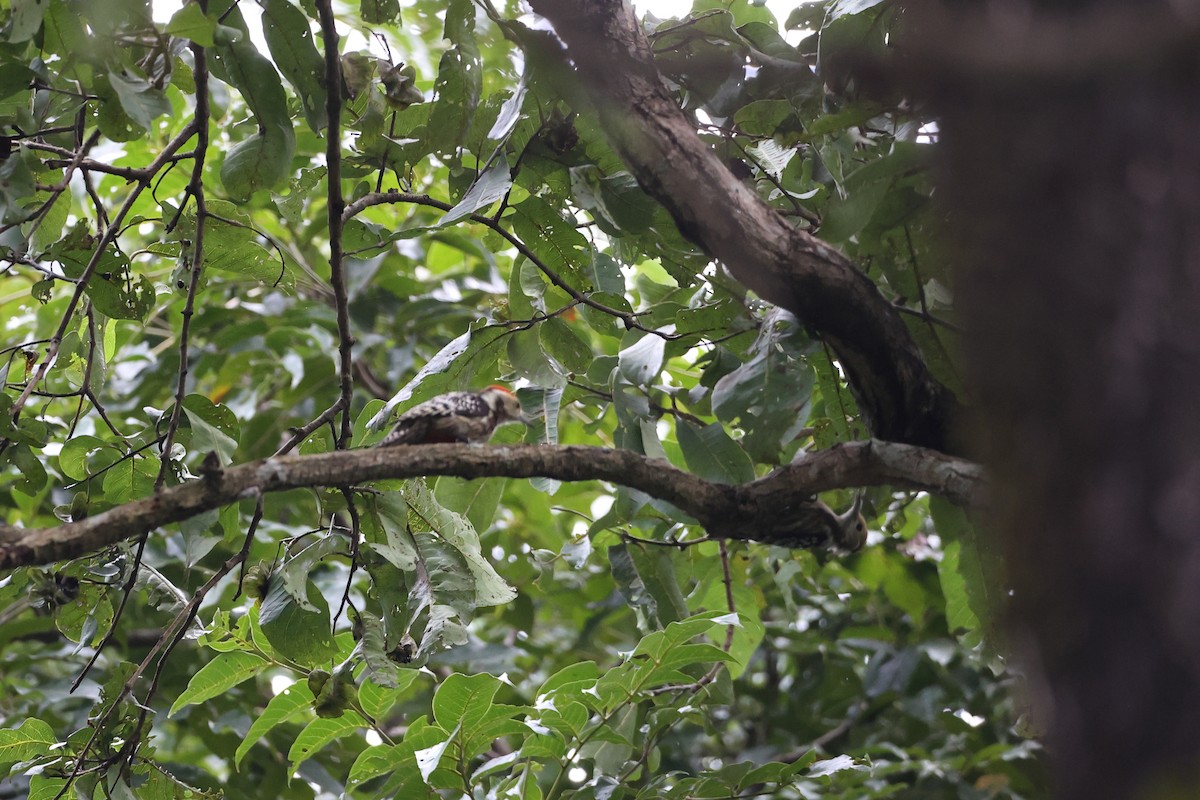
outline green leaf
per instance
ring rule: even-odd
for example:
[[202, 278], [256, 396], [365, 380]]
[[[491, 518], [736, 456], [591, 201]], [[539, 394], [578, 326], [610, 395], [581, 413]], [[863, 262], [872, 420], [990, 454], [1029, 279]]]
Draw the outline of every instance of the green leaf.
[[14, 44], [27, 41], [33, 37], [42, 26], [43, 17], [47, 9], [48, 0], [11, 0], [11, 14], [7, 38], [8, 42]]
[[103, 489], [106, 501], [116, 504], [152, 495], [161, 464], [159, 456], [143, 453], [126, 457], [106, 471], [103, 478]]
[[0, 100], [2, 100], [27, 91], [31, 82], [37, 75], [24, 64], [15, 63], [0, 64]]
[[467, 564], [475, 585], [474, 604], [480, 606], [502, 605], [511, 601], [516, 597], [516, 591], [498, 575], [491, 563], [482, 555], [478, 534], [465, 517], [441, 507], [423, 482], [411, 482], [405, 492], [406, 498], [417, 513], [432, 526], [443, 540], [455, 548]]
[[306, 668], [327, 666], [336, 653], [336, 648], [330, 628], [330, 617], [328, 605], [323, 595], [312, 583], [308, 582], [308, 601], [317, 611], [307, 611], [298, 604], [285, 589], [281, 580], [272, 580], [268, 593], [262, 602], [259, 618], [262, 630], [273, 648], [281, 655]]
[[74, 480], [84, 480], [89, 474], [88, 459], [91, 454], [99, 450], [111, 450], [113, 460], [120, 455], [119, 449], [94, 436], [84, 435], [74, 437], [64, 444], [59, 453], [59, 468], [65, 476]]
[[981, 641], [991, 623], [998, 600], [993, 595], [994, 579], [989, 579], [989, 573], [1002, 574], [998, 556], [988, 553], [981, 548], [978, 538], [963, 509], [933, 495], [930, 499], [930, 510], [938, 532], [946, 541], [943, 558], [938, 564], [938, 574], [945, 603], [946, 622], [951, 631], [959, 636], [965, 646], [974, 647]]
[[27, 444], [21, 443], [11, 448], [9, 457], [20, 472], [20, 477], [17, 484], [21, 491], [29, 495], [35, 495], [46, 486], [48, 478], [45, 468]]
[[361, 729], [367, 727], [367, 721], [354, 711], [349, 711], [339, 717], [326, 719], [321, 717], [310, 722], [294, 741], [288, 755], [291, 770], [295, 772], [301, 763], [315, 755], [326, 746], [340, 738], [355, 734]]
[[89, 283], [86, 291], [89, 298], [98, 310], [108, 317], [115, 319], [144, 320], [154, 306], [156, 295], [154, 285], [144, 276], [138, 276], [136, 283], [125, 267], [118, 267], [112, 273], [104, 268], [108, 259], [105, 255], [100, 262], [101, 267]]
[[238, 445], [236, 436], [240, 435], [237, 421], [228, 408], [216, 406], [205, 395], [191, 394], [185, 397], [183, 409], [192, 430], [191, 446], [193, 450], [201, 453], [216, 452], [222, 464], [230, 464]]
[[752, 462], [744, 450], [730, 438], [721, 425], [714, 423], [701, 428], [686, 420], [679, 420], [676, 425], [676, 435], [685, 461], [691, 471], [707, 480], [720, 483], [740, 484], [752, 481], [755, 476]]
[[239, 90], [251, 112], [258, 122], [260, 129], [291, 130], [291, 118], [288, 112], [286, 96], [278, 73], [272, 63], [260, 54], [250, 39], [246, 23], [235, 4], [225, 18], [225, 23], [243, 35], [235, 41], [227, 44], [219, 42], [213, 53], [213, 58], [210, 66], [214, 75], [229, 83]]
[[448, 510], [465, 516], [477, 532], [487, 531], [495, 517], [506, 482], [504, 478], [488, 478], [471, 480], [447, 476], [438, 479], [434, 491], [434, 495], [438, 503]]
[[712, 411], [722, 420], [730, 424], [738, 423], [746, 432], [741, 444], [756, 461], [775, 462], [780, 448], [792, 440], [806, 423], [810, 414], [814, 377], [806, 356], [815, 349], [813, 343], [791, 316], [775, 313], [765, 319], [750, 360], [717, 381], [711, 396]]
[[320, 133], [327, 125], [325, 74], [324, 60], [314, 44], [311, 26], [307, 17], [287, 0], [266, 0], [262, 14], [263, 33], [274, 62], [298, 95], [308, 125], [314, 133]]
[[81, 51], [83, 47], [89, 43], [89, 37], [83, 26], [81, 17], [68, 1], [61, 0], [51, 0], [44, 18], [44, 28], [45, 46], [48, 51], [63, 54]]
[[564, 387], [567, 381], [566, 370], [554, 359], [547, 354], [543, 348], [538, 331], [534, 330], [518, 330], [509, 337], [506, 352], [508, 360], [517, 374], [536, 385], [559, 388]]
[[630, 602], [641, 606], [646, 613], [651, 627], [660, 628], [688, 616], [687, 603], [680, 589], [670, 551], [666, 548], [623, 543], [609, 548], [608, 554], [613, 573], [619, 586]]
[[543, 681], [537, 692], [537, 697], [552, 696], [571, 691], [575, 687], [591, 687], [599, 676], [599, 668], [594, 662], [585, 661], [567, 665]]
[[565, 281], [577, 289], [587, 291], [592, 288], [587, 279], [586, 272], [591, 263], [591, 249], [587, 240], [576, 228], [573, 222], [565, 220], [560, 212], [540, 197], [531, 196], [514, 207], [514, 212], [511, 218], [514, 233], [528, 246], [532, 248], [540, 260]]
[[258, 674], [270, 664], [265, 659], [253, 653], [242, 651], [234, 651], [219, 654], [193, 676], [184, 692], [178, 697], [171, 707], [168, 716], [172, 716], [183, 706], [199, 704], [218, 696], [244, 681]]
[[273, 188], [279, 185], [289, 176], [295, 140], [291, 127], [268, 126], [236, 145], [227, 155], [221, 167], [221, 181], [228, 195], [235, 200], [246, 200], [256, 191]]
[[511, 171], [506, 156], [501, 152], [497, 157], [479, 176], [459, 202], [444, 214], [434, 227], [440, 228], [461, 220], [503, 198], [512, 187]]
[[306, 682], [302, 680], [294, 683], [274, 696], [268, 703], [265, 709], [257, 716], [235, 751], [234, 764], [239, 765], [246, 754], [255, 743], [277, 726], [283, 723], [309, 712], [312, 707], [313, 695]]
[[481, 95], [483, 71], [474, 33], [475, 23], [475, 7], [469, 0], [450, 0], [447, 7], [444, 35], [452, 44], [442, 52], [434, 88], [436, 96], [427, 126], [427, 137], [439, 153], [450, 153], [463, 142], [463, 137], [470, 128]]
[[401, 10], [398, 0], [361, 0], [360, 11], [363, 22], [370, 24], [400, 24]]
[[57, 741], [53, 731], [47, 723], [35, 718], [28, 718], [14, 728], [7, 727], [0, 729], [0, 764], [10, 764], [16, 762], [30, 761], [50, 755], [50, 749]]
[[213, 35], [216, 27], [216, 22], [205, 15], [199, 4], [195, 3], [189, 3], [173, 14], [164, 31], [171, 35], [188, 39], [204, 47], [214, 47]]
[[457, 727], [468, 728], [476, 724], [485, 717], [501, 684], [496, 678], [488, 674], [466, 675], [456, 673], [449, 676], [441, 685], [434, 696], [432, 709], [436, 722], [448, 731]]
[[592, 350], [561, 317], [553, 317], [542, 322], [539, 326], [540, 337], [543, 348], [569, 372], [577, 374], [586, 373], [594, 358]]
[[136, 123], [147, 130], [151, 128], [155, 119], [171, 112], [171, 105], [161, 90], [154, 87], [143, 77], [129, 73], [110, 70], [108, 74], [109, 82], [115, 92], [126, 114]]
[[420, 678], [424, 682], [425, 674], [414, 669], [406, 669], [398, 672], [393, 681], [394, 686], [385, 687], [366, 679], [359, 688], [359, 700], [363, 710], [374, 720], [382, 720], [396, 704], [408, 694], [413, 684]]
[[662, 370], [665, 354], [665, 340], [660, 336], [649, 333], [631, 333], [627, 339], [632, 339], [632, 343], [623, 347], [618, 356], [618, 363], [621, 374], [633, 385], [646, 387], [651, 385], [658, 377]]

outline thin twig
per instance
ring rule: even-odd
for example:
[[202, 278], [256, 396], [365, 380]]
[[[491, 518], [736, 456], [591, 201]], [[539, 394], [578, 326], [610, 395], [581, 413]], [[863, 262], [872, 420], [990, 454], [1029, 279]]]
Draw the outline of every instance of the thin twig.
[[[230, 558], [219, 567], [210, 578], [197, 592], [166, 628], [161, 636], [112, 699], [112, 703], [96, 717], [88, 721], [93, 732], [81, 750], [71, 774], [67, 776], [66, 783], [56, 796], [56, 800], [65, 796], [73, 782], [86, 771], [82, 767], [86, 753], [91, 750], [109, 720], [125, 698], [132, 692], [135, 685], [155, 658], [162, 652], [164, 660], [186, 633], [195, 617], [201, 603], [212, 589], [238, 564], [240, 554]], [[146, 708], [150, 698], [157, 687], [158, 671], [156, 670], [155, 680], [142, 707]]]
[[[110, 243], [114, 241], [126, 216], [155, 173], [196, 133], [194, 121], [162, 149], [164, 150], [146, 167], [137, 171], [136, 184], [111, 223], [105, 230], [97, 243], [90, 259], [78, 279], [59, 326], [50, 341], [46, 356], [27, 382], [25, 388], [13, 404], [11, 416], [16, 423], [35, 386], [43, 380], [56, 358], [63, 338], [88, 285]], [[7, 448], [11, 441], [4, 437], [0, 442], [0, 453]]]
[[208, 75], [206, 52], [202, 46], [193, 42], [191, 46], [194, 59], [194, 73], [196, 92], [194, 123], [196, 130], [195, 156], [191, 179], [186, 190], [196, 202], [196, 227], [189, 267], [190, 277], [183, 310], [179, 340], [179, 365], [174, 403], [163, 442], [160, 466], [154, 485], [155, 492], [161, 490], [170, 468], [172, 447], [181, 417], [186, 394], [189, 358], [190, 330], [195, 310], [195, 300], [203, 268], [205, 231], [207, 210], [203, 179], [203, 172], [209, 141], [208, 129], [209, 124]]

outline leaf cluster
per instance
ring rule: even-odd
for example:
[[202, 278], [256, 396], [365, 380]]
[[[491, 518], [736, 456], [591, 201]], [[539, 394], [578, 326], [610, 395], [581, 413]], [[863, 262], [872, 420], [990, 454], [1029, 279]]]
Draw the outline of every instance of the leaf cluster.
[[[663, 459], [715, 483], [745, 483], [805, 453], [867, 435], [842, 366], [802, 322], [761, 302], [708, 257], [641, 188], [603, 135], [610, 121], [584, 104], [552, 41], [509, 4], [378, 0], [339, 11], [335, 75], [327, 67], [323, 1], [191, 2], [168, 14], [143, 0], [12, 0], [0, 15], [0, 533], [78, 520], [277, 452], [315, 453], [376, 442], [390, 412], [441, 393], [510, 381], [537, 425], [502, 429], [495, 442], [598, 443]], [[590, 482], [443, 478], [252, 496], [67, 563], [17, 570], [0, 580], [0, 790], [85, 797], [296, 797], [1041, 797], [1039, 745], [1021, 725], [1012, 676], [985, 640], [998, 594], [994, 559], [961, 510], [926, 495], [873, 488], [867, 500], [872, 546], [852, 557], [719, 542], [669, 503], [633, 489]], [[890, 1], [803, 3], [784, 21], [757, 3], [697, 1], [686, 18], [643, 21], [659, 67], [704, 139], [768, 204], [852, 257], [906, 317], [939, 379], [956, 384], [949, 272], [937, 257], [924, 154], [937, 130], [893, 93], [854, 74], [851, 52], [885, 49], [904, 21]], [[342, 143], [336, 174], [325, 153], [329, 135]], [[331, 120], [330, 91], [344, 101]], [[841, 509], [849, 491], [825, 498]]]

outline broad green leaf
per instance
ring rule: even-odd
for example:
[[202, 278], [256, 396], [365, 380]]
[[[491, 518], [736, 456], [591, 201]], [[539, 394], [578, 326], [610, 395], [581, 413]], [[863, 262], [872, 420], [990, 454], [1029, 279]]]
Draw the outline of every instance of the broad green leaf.
[[159, 456], [143, 453], [139, 455], [131, 455], [116, 463], [106, 470], [102, 479], [105, 499], [113, 503], [123, 503], [131, 500], [149, 496], [154, 491], [154, 484], [160, 469], [160, 461]]
[[434, 719], [445, 729], [462, 728], [467, 731], [485, 717], [501, 684], [496, 678], [488, 674], [466, 675], [456, 673], [448, 677], [439, 687], [433, 699], [433, 709]]
[[670, 548], [654, 546], [641, 546], [633, 545], [628, 547], [629, 555], [646, 591], [654, 598], [658, 623], [661, 627], [689, 616], [687, 603], [680, 588]]
[[244, 756], [256, 742], [277, 726], [311, 710], [314, 697], [306, 682], [301, 680], [292, 684], [271, 699], [264, 710], [257, 716], [235, 751], [234, 761], [235, 766], [241, 763]]
[[8, 42], [14, 44], [27, 41], [33, 37], [41, 27], [44, 15], [48, 4], [47, 0], [11, 0], [10, 8], [11, 14], [6, 38]]
[[14, 465], [20, 470], [19, 489], [29, 495], [36, 495], [46, 484], [48, 477], [43, 465], [27, 444], [21, 443], [12, 447], [9, 457]]
[[[243, 34], [237, 41], [226, 43], [219, 42], [213, 53], [211, 65], [214, 75], [226, 81], [239, 90], [251, 112], [257, 119], [260, 129], [291, 130], [291, 120], [287, 108], [287, 101], [278, 72], [270, 61], [261, 55], [250, 39], [247, 26], [235, 4], [224, 20], [226, 24]], [[276, 144], [283, 144], [282, 140], [274, 139]]]
[[149, 131], [157, 117], [170, 113], [171, 107], [162, 91], [154, 87], [143, 77], [127, 72], [120, 72], [109, 70], [108, 79], [125, 112], [132, 120]]
[[565, 666], [545, 680], [538, 689], [538, 696], [549, 695], [562, 691], [566, 692], [573, 686], [586, 687], [592, 685], [599, 676], [599, 668], [594, 662], [584, 661]]
[[83, 480], [89, 475], [88, 460], [90, 455], [99, 450], [111, 449], [113, 458], [120, 456], [119, 450], [115, 447], [94, 436], [83, 435], [74, 437], [63, 446], [59, 454], [59, 467], [63, 474], [74, 480]]
[[618, 357], [618, 362], [621, 373], [634, 386], [648, 386], [658, 378], [663, 366], [665, 351], [665, 340], [660, 336], [650, 333], [643, 333], [636, 338], [631, 334], [633, 341], [621, 350]]
[[87, 295], [97, 309], [107, 316], [114, 319], [143, 320], [154, 305], [156, 294], [153, 284], [144, 276], [133, 276], [125, 268], [115, 272], [101, 271], [92, 278], [87, 287]]
[[480, 606], [500, 605], [512, 601], [516, 596], [516, 591], [498, 575], [492, 565], [482, 554], [478, 534], [465, 517], [441, 507], [423, 482], [413, 482], [408, 485], [405, 496], [416, 512], [431, 525], [442, 540], [455, 548], [470, 570], [475, 590], [474, 604]]
[[475, 38], [475, 8], [471, 0], [449, 0], [445, 16], [444, 36], [452, 44], [442, 52], [434, 88], [436, 96], [427, 126], [429, 140], [440, 154], [452, 152], [462, 141], [471, 124], [482, 90], [482, 69], [478, 47]]
[[340, 717], [331, 719], [313, 719], [296, 738], [287, 754], [291, 769], [295, 771], [301, 763], [317, 754], [325, 747], [338, 739], [355, 734], [362, 728], [366, 727], [367, 723], [360, 715], [353, 711], [349, 711]]
[[388, 24], [399, 23], [401, 14], [400, 6], [398, 0], [361, 0], [360, 9], [363, 22], [370, 24]]
[[51, 727], [40, 719], [28, 718], [14, 728], [0, 728], [0, 763], [10, 763], [29, 761], [50, 755], [50, 749], [57, 740]]
[[994, 595], [995, 575], [1003, 574], [998, 557], [983, 550], [978, 538], [963, 509], [933, 495], [930, 499], [930, 510], [939, 534], [947, 540], [943, 557], [938, 564], [938, 574], [945, 603], [946, 623], [966, 646], [976, 646], [988, 631], [998, 600]]
[[216, 406], [208, 398], [201, 395], [192, 394], [185, 397], [183, 410], [192, 428], [191, 446], [193, 450], [203, 453], [216, 452], [222, 464], [230, 464], [238, 445], [237, 438], [239, 432], [236, 420], [228, 408]]
[[395, 705], [409, 693], [412, 686], [417, 680], [425, 677], [425, 673], [412, 669], [407, 669], [399, 672], [395, 682], [395, 686], [389, 687], [380, 686], [368, 680], [363, 682], [359, 688], [359, 701], [364, 711], [374, 720], [382, 720]]
[[809, 419], [814, 379], [807, 355], [815, 350], [812, 342], [791, 316], [775, 313], [765, 318], [750, 360], [717, 381], [711, 396], [712, 411], [722, 420], [730, 424], [738, 424], [746, 433], [741, 444], [756, 462], [776, 462], [780, 449], [794, 438]]
[[431, 777], [440, 765], [443, 757], [450, 746], [454, 742], [458, 732], [457, 728], [450, 733], [448, 737], [425, 748], [417, 749], [414, 753], [415, 760], [422, 779], [426, 783], [432, 785]]
[[465, 516], [477, 532], [486, 531], [492, 524], [504, 490], [506, 480], [502, 478], [488, 478], [471, 480], [447, 476], [438, 479], [434, 491], [434, 496], [439, 504], [449, 510]]
[[344, 537], [334, 533], [328, 533], [286, 560], [282, 567], [274, 571], [272, 580], [278, 579], [291, 597], [304, 611], [317, 612], [320, 610], [308, 600], [310, 574], [318, 568], [322, 561], [332, 554], [339, 552], [345, 545]]
[[538, 330], [519, 330], [509, 337], [506, 352], [508, 360], [519, 375], [535, 385], [558, 388], [565, 386], [567, 381], [566, 369], [544, 350]]
[[444, 214], [434, 227], [442, 227], [452, 224], [486, 208], [506, 195], [512, 187], [512, 181], [509, 163], [502, 151], [499, 156], [482, 172], [459, 202]]
[[263, 33], [274, 62], [297, 93], [308, 125], [314, 133], [319, 133], [327, 125], [325, 74], [324, 60], [314, 44], [310, 22], [300, 10], [286, 0], [266, 0], [263, 9]]
[[49, 4], [44, 17], [44, 26], [45, 46], [49, 51], [62, 54], [80, 51], [90, 40], [83, 26], [81, 17], [71, 5], [64, 0], [53, 0]]
[[234, 651], [220, 654], [193, 675], [186, 689], [176, 700], [171, 707], [168, 716], [172, 716], [183, 706], [199, 704], [218, 696], [233, 687], [258, 674], [270, 664], [260, 656], [246, 651]]
[[350, 770], [347, 785], [352, 788], [365, 781], [387, 774], [393, 773], [402, 766], [404, 759], [412, 759], [412, 751], [404, 746], [397, 746], [389, 744], [378, 744], [363, 750], [355, 761]]
[[591, 249], [586, 238], [578, 231], [573, 223], [564, 219], [561, 212], [551, 206], [543, 198], [532, 196], [515, 206], [511, 219], [514, 233], [561, 279], [580, 291], [588, 291], [593, 288], [587, 280], [586, 271], [591, 262]]
[[306, 668], [328, 666], [336, 651], [330, 628], [330, 615], [328, 605], [323, 595], [309, 582], [308, 587], [308, 602], [317, 609], [314, 613], [301, 608], [286, 590], [281, 580], [272, 580], [268, 593], [262, 602], [259, 618], [261, 628], [273, 648], [282, 656]]
[[249, 138], [236, 145], [227, 155], [221, 167], [221, 181], [227, 193], [235, 200], [246, 200], [256, 191], [277, 187], [290, 174], [292, 154], [294, 147], [294, 135], [290, 127], [266, 126]]
[[186, 38], [204, 47], [214, 47], [213, 37], [216, 27], [216, 21], [206, 16], [198, 3], [189, 3], [174, 13], [164, 30], [171, 35]]
[[561, 317], [554, 317], [539, 324], [540, 336], [543, 348], [551, 355], [569, 372], [580, 374], [585, 373], [593, 360], [592, 350]]
[[744, 450], [730, 438], [720, 424], [714, 423], [701, 428], [686, 420], [680, 420], [676, 426], [676, 435], [684, 458], [690, 470], [709, 481], [735, 484], [751, 482], [755, 476], [752, 462]]

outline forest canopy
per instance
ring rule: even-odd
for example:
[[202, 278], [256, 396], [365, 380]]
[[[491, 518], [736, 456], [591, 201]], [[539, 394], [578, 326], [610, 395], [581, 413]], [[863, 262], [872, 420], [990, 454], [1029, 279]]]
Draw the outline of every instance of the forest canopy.
[[[170, 8], [136, 0], [10, 0], [0, 35], [0, 636], [0, 797], [521, 797], [1046, 797], [1042, 749], [990, 621], [1004, 587], [995, 552], [971, 521], [987, 487], [959, 434], [964, 394], [953, 270], [939, 243], [946, 219], [933, 202], [936, 116], [880, 75], [895, 67], [906, 15], [890, 0], [832, 0], [780, 6], [699, 0], [681, 16], [663, 19], [613, 2], [366, 1], [202, 0]], [[397, 413], [436, 396], [499, 383], [513, 389], [530, 424], [501, 427], [490, 443], [374, 448]], [[840, 537], [860, 507], [869, 533], [861, 549]]]

